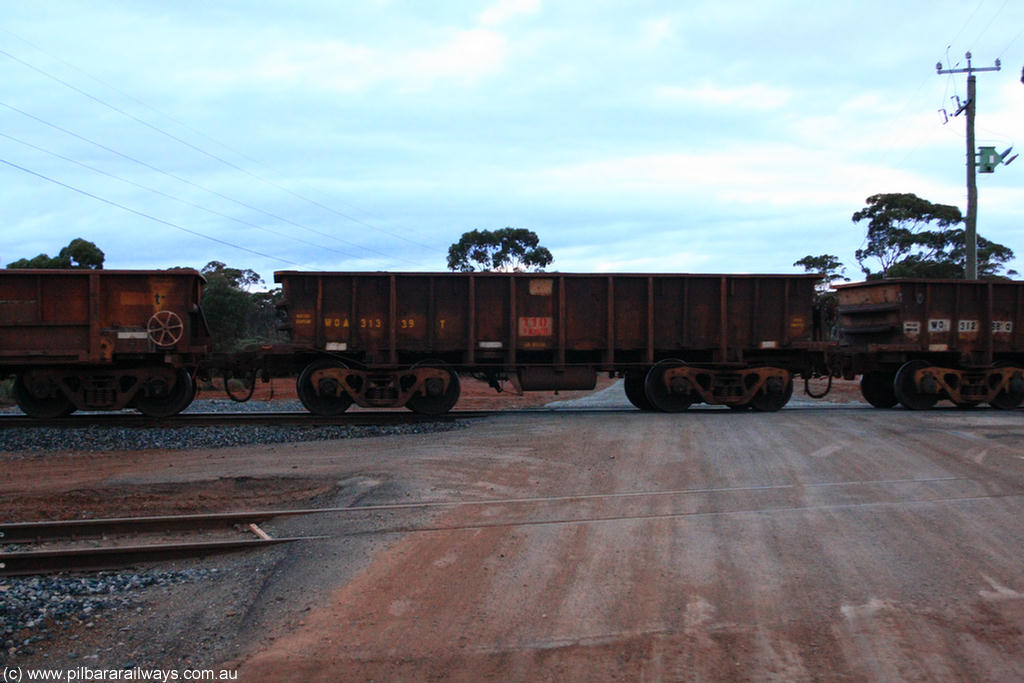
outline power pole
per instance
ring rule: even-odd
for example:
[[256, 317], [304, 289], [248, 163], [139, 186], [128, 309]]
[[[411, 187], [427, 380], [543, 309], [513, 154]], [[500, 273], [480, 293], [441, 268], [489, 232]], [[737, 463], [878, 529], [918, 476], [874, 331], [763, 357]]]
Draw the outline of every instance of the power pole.
[[937, 74], [967, 73], [967, 100], [956, 113], [966, 110], [967, 139], [966, 143], [967, 157], [967, 214], [965, 223], [966, 270], [965, 278], [969, 280], [978, 279], [977, 262], [977, 196], [976, 173], [975, 128], [974, 124], [976, 107], [976, 83], [974, 72], [999, 71], [1001, 67], [1000, 60], [996, 58], [994, 67], [972, 67], [971, 62], [972, 54], [966, 52], [967, 67], [962, 69], [942, 69], [941, 62], [936, 64]]

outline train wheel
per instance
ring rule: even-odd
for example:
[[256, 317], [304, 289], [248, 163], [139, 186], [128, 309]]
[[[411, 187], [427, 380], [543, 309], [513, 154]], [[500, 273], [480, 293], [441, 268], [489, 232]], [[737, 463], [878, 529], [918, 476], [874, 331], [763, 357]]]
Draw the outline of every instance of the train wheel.
[[954, 401], [953, 403], [957, 409], [966, 410], [972, 409], [976, 407], [980, 404], [980, 401], [972, 401], [960, 402]]
[[870, 371], [863, 374], [860, 384], [861, 394], [868, 403], [874, 407], [886, 409], [894, 407], [899, 402], [896, 396], [894, 388], [894, 379], [891, 374], [883, 371]]
[[768, 378], [764, 388], [751, 399], [749, 406], [759, 412], [775, 412], [783, 408], [790, 399], [793, 393], [793, 379], [789, 375], [783, 384], [782, 379], [775, 377]]
[[681, 367], [685, 365], [683, 361], [675, 359], [666, 359], [659, 362], [648, 371], [644, 384], [646, 398], [653, 407], [663, 412], [676, 413], [686, 411], [693, 402], [691, 391], [681, 383], [667, 388], [664, 381], [665, 372], [672, 368]]
[[656, 411], [657, 409], [649, 400], [645, 392], [645, 374], [642, 372], [627, 372], [623, 380], [625, 393], [630, 403], [640, 410], [647, 412]]
[[353, 403], [351, 396], [342, 389], [333, 378], [321, 379], [318, 386], [314, 386], [312, 376], [316, 371], [337, 368], [347, 368], [343, 363], [327, 358], [313, 361], [302, 371], [297, 380], [297, 394], [304, 407], [311, 413], [322, 416], [333, 416], [343, 414]]
[[[991, 406], [998, 409], [1007, 410], [1015, 409], [1024, 402], [1024, 390], [1019, 390], [1019, 385], [1024, 384], [1024, 380], [1020, 381], [1015, 379], [1011, 381], [1011, 387], [1009, 391], [1003, 390], [996, 395], [990, 403]], [[996, 367], [1015, 367], [1012, 362], [1001, 361], [996, 363]]]
[[[76, 409], [71, 402], [60, 390], [54, 387], [52, 396], [45, 396], [41, 397], [34, 395], [27, 385], [23, 375], [18, 375], [14, 383], [14, 396], [18, 406], [28, 416], [39, 419], [50, 419], [71, 414]], [[36, 393], [43, 393], [41, 390]]]
[[448, 373], [448, 385], [447, 390], [444, 389], [443, 382], [437, 378], [430, 378], [425, 383], [426, 395], [417, 394], [409, 398], [406, 407], [415, 413], [433, 416], [443, 415], [452, 409], [458, 401], [461, 391], [458, 375], [443, 363], [427, 361], [413, 365], [412, 368], [431, 368], [443, 370]]
[[175, 371], [175, 382], [173, 387], [168, 387], [158, 395], [152, 396], [139, 395], [134, 402], [134, 407], [140, 412], [150, 417], [159, 418], [169, 417], [178, 414], [190, 405], [195, 396], [195, 385], [187, 370], [180, 368]]
[[930, 366], [929, 362], [922, 360], [912, 360], [903, 364], [896, 373], [894, 381], [894, 393], [900, 404], [911, 410], [927, 410], [934, 406], [938, 399], [938, 395], [920, 392], [915, 385], [913, 376], [916, 371]]

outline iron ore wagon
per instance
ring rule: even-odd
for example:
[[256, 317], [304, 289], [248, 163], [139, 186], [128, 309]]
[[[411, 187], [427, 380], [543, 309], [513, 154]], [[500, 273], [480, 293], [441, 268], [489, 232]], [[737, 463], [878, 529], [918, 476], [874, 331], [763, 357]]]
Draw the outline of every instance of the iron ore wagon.
[[191, 374], [209, 351], [209, 335], [199, 307], [204, 278], [191, 268], [161, 271], [29, 270], [0, 270], [0, 375], [15, 375], [14, 392], [19, 407], [29, 416], [49, 418], [68, 414], [77, 409], [100, 410], [135, 408], [150, 416], [163, 417], [181, 412], [195, 395]]
[[511, 380], [524, 390], [593, 389], [598, 371], [623, 375], [628, 399], [641, 409], [677, 412], [699, 402], [771, 411], [780, 409], [791, 397], [794, 375], [816, 373], [813, 350], [825, 347], [814, 334], [814, 275], [690, 275], [515, 273], [345, 273], [280, 271], [274, 277], [280, 283], [292, 346], [313, 352], [299, 355], [298, 394], [309, 411], [326, 416], [343, 412], [353, 403], [363, 406], [406, 406], [414, 411], [437, 415], [448, 411], [459, 398], [459, 373], [476, 375], [500, 390], [502, 380]]
[[943, 398], [963, 407], [986, 403], [996, 408], [1013, 409], [1024, 401], [1024, 282], [1010, 281], [906, 280], [872, 281], [838, 286], [841, 343], [838, 368], [848, 379], [861, 374], [861, 391], [866, 400], [876, 407], [892, 407], [898, 403], [909, 409], [927, 409]]

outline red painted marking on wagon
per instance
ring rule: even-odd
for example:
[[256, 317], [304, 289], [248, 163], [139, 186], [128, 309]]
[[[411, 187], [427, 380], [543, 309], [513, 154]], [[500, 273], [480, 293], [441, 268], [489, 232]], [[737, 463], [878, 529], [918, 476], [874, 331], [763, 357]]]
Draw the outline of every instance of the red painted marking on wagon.
[[520, 317], [518, 320], [518, 336], [523, 337], [552, 336], [552, 317]]

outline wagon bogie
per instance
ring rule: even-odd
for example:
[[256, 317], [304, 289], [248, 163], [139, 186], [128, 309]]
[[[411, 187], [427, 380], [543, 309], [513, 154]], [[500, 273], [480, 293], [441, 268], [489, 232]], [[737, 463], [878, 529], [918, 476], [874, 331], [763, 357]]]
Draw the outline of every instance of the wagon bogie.
[[436, 415], [442, 414], [453, 408], [460, 394], [458, 375], [442, 363], [420, 363], [408, 368], [396, 370], [351, 368], [336, 359], [322, 358], [314, 361], [304, 368], [297, 381], [298, 396], [306, 408], [315, 414], [326, 416], [341, 414], [353, 403], [363, 407], [407, 407], [415, 412]]
[[792, 372], [776, 367], [731, 368], [723, 369], [693, 366], [677, 360], [663, 360], [652, 368], [647, 375], [645, 385], [647, 399], [654, 406], [666, 412], [680, 412], [694, 403], [749, 407], [759, 411], [771, 412], [781, 409], [791, 397], [793, 389]]
[[195, 388], [191, 376], [185, 369], [162, 365], [130, 368], [81, 366], [50, 367], [27, 369], [19, 373], [15, 384], [16, 400], [22, 411], [33, 417], [48, 418], [58, 417], [76, 410], [102, 411], [135, 408], [151, 417], [166, 417], [178, 413], [190, 404], [195, 394]]
[[969, 407], [987, 403], [997, 408], [1010, 409], [1017, 407], [1024, 399], [1024, 371], [1015, 366], [1007, 365], [983, 369], [964, 369], [935, 366], [924, 360], [912, 360], [903, 365], [894, 378], [895, 392], [901, 404], [910, 409], [923, 409], [931, 407], [939, 400], [946, 399], [959, 407]]

